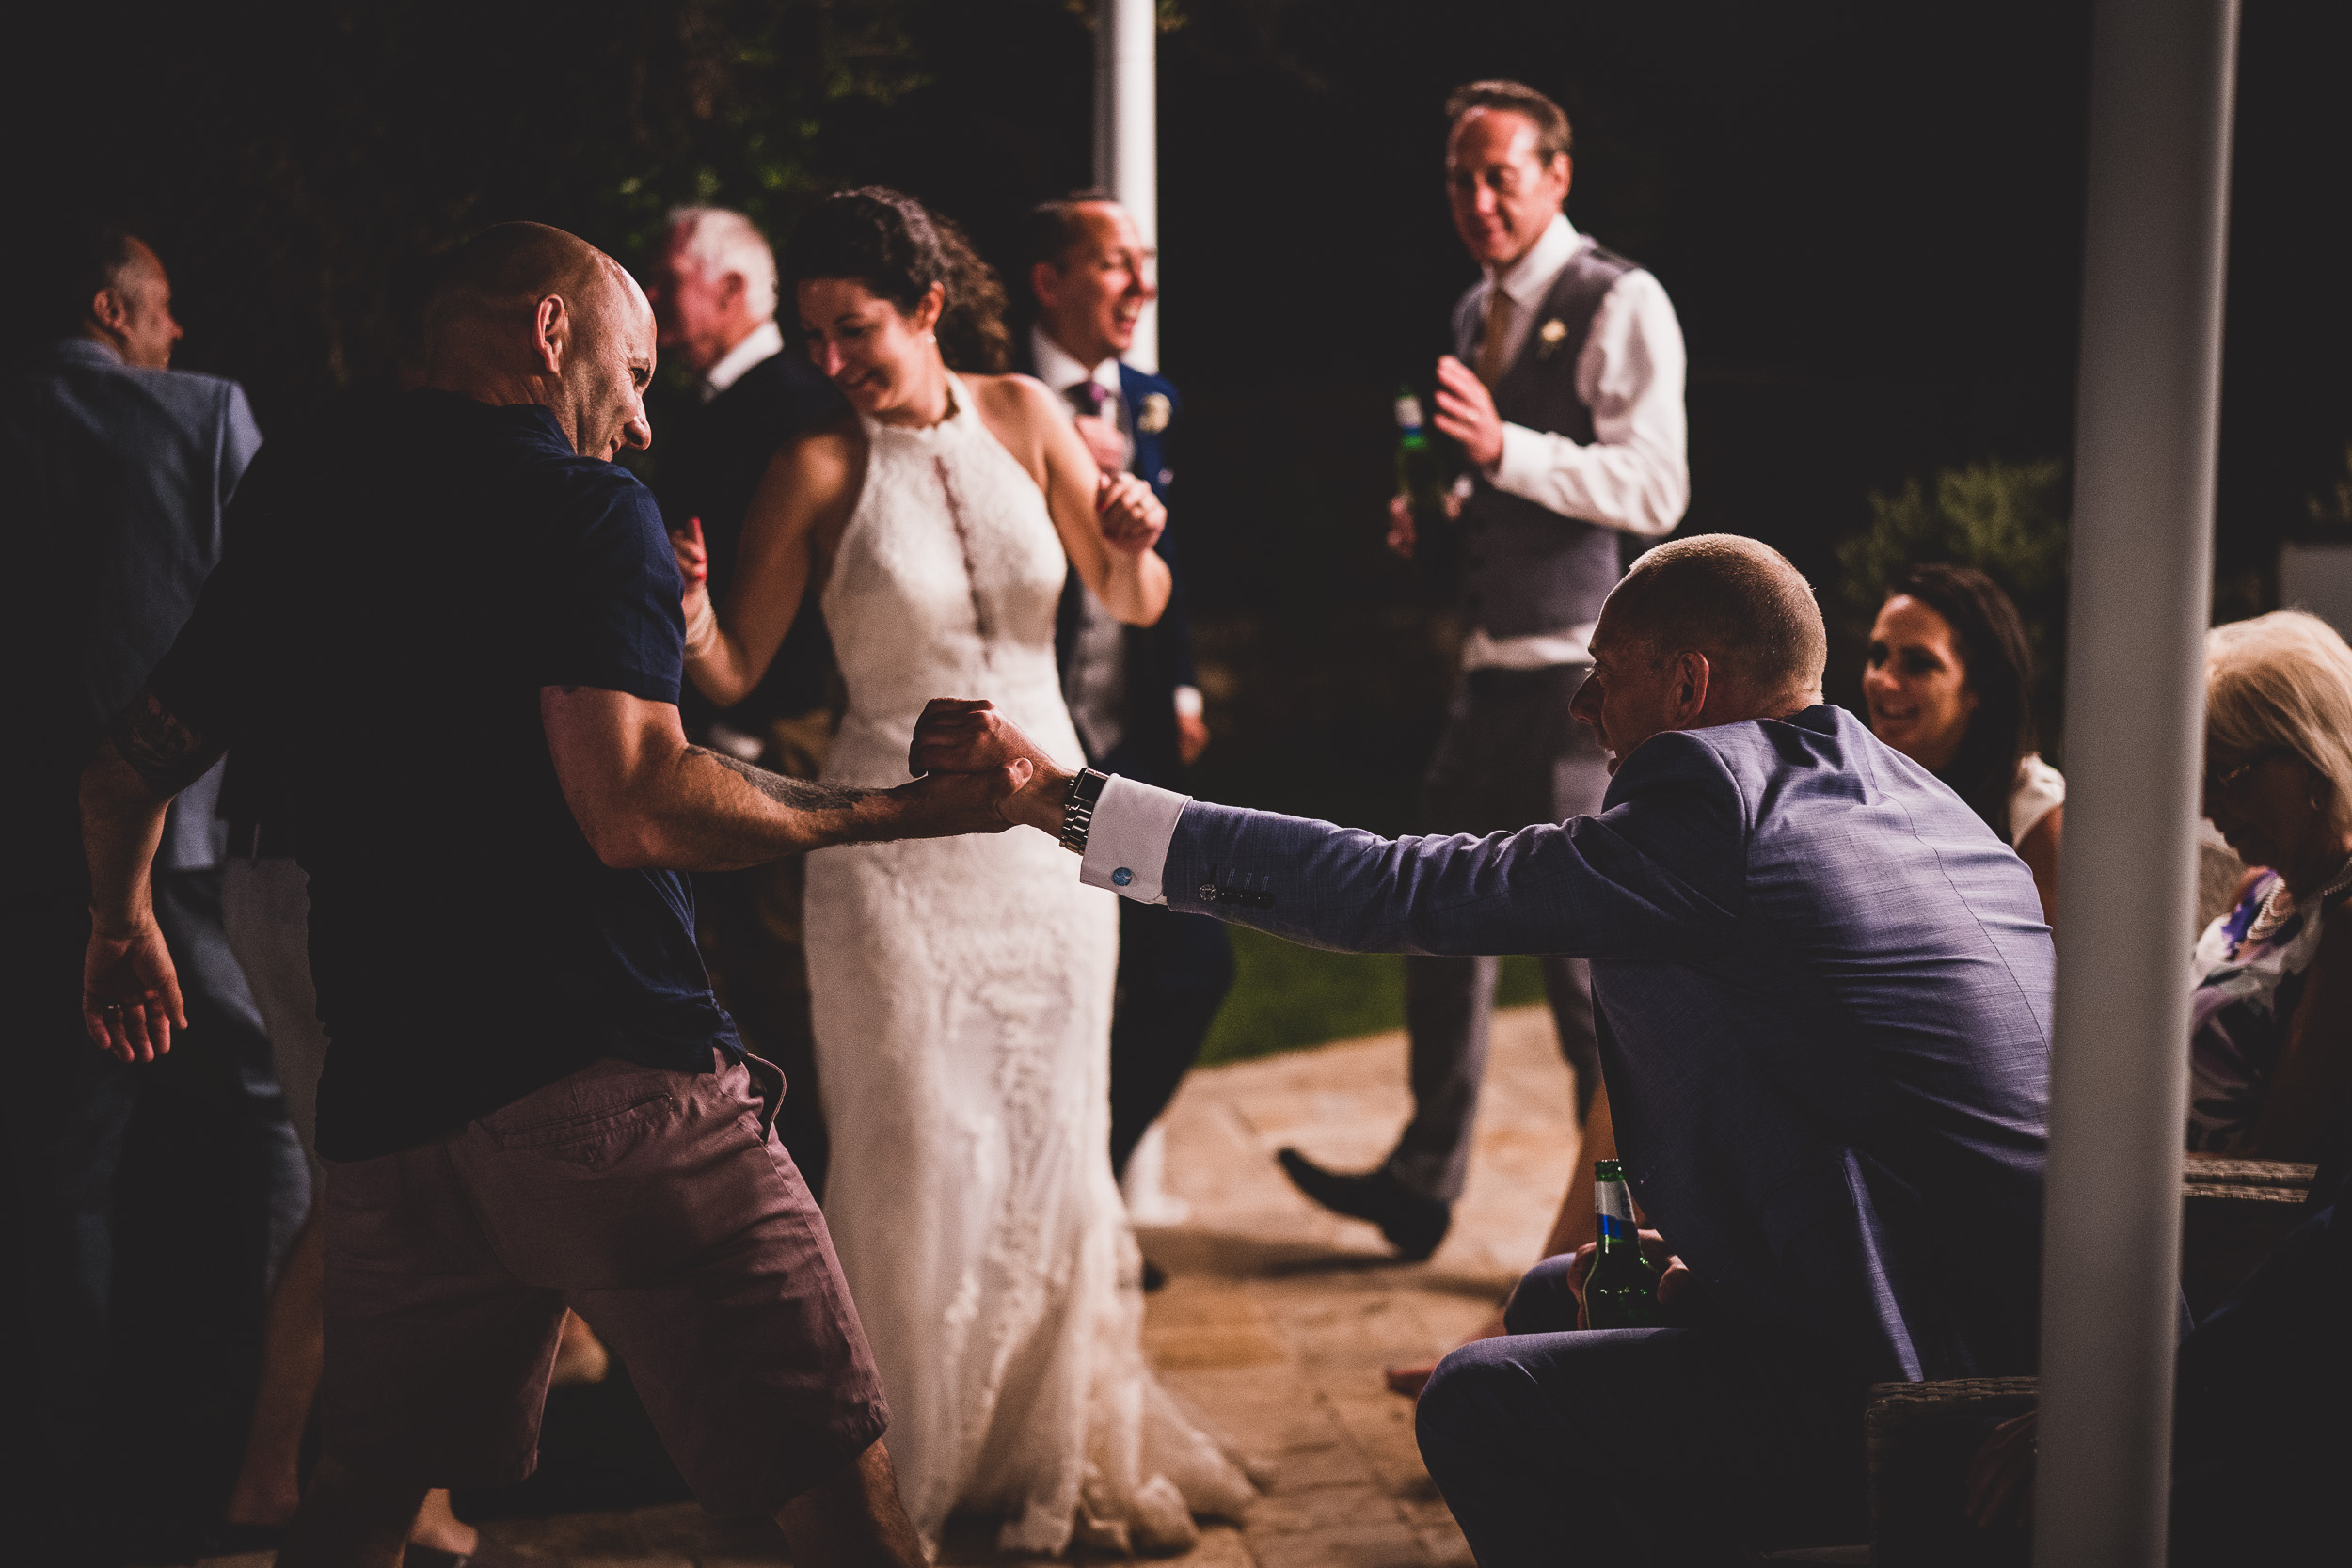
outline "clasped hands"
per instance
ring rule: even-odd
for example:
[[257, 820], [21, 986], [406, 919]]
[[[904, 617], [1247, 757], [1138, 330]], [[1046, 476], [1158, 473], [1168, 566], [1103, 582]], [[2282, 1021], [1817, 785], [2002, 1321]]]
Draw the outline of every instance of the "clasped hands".
[[1078, 414], [1073, 421], [1100, 471], [1096, 500], [1098, 515], [1105, 540], [1114, 547], [1137, 556], [1152, 546], [1165, 525], [1166, 510], [1146, 482], [1127, 470], [1129, 455], [1125, 438], [1111, 419], [1100, 414]]
[[1165, 527], [1168, 513], [1146, 481], [1131, 473], [1104, 471], [1099, 475], [1096, 496], [1098, 521], [1106, 543], [1115, 550], [1138, 557], [1152, 547]]
[[987, 700], [936, 698], [928, 703], [916, 725], [909, 750], [908, 769], [921, 784], [935, 779], [944, 784], [957, 775], [980, 775], [1011, 784], [1010, 789], [993, 793], [993, 807], [1004, 826], [1025, 824], [1057, 837], [1074, 774], [1061, 766]]

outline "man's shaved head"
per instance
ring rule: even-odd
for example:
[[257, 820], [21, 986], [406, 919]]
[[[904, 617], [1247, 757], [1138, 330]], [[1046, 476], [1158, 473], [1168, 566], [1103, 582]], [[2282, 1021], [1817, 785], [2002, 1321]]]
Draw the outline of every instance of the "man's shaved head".
[[655, 328], [651, 308], [634, 278], [609, 256], [570, 233], [548, 226], [520, 221], [496, 225], [469, 238], [443, 262], [424, 314], [428, 385], [494, 404], [539, 404], [555, 411], [582, 454], [612, 459], [623, 446], [650, 443], [641, 399], [654, 365]]
[[1609, 608], [1623, 632], [1647, 642], [1659, 659], [1688, 650], [1703, 652], [1719, 672], [1763, 696], [1815, 694], [1817, 701], [1827, 659], [1825, 626], [1809, 583], [1782, 554], [1758, 541], [1731, 534], [1703, 534], [1656, 546], [1636, 560], [1609, 599]]
[[484, 318], [527, 311], [548, 294], [563, 296], [578, 310], [604, 303], [600, 297], [610, 285], [603, 267], [613, 264], [596, 248], [566, 231], [534, 222], [519, 221], [496, 225], [469, 238], [444, 260], [425, 310], [428, 353], [438, 353], [448, 333], [463, 329]]
[[1809, 584], [1780, 553], [1751, 538], [1710, 533], [1664, 544], [1639, 557], [1607, 600], [1590, 641], [1593, 670], [1570, 705], [1574, 717], [1592, 727], [1614, 768], [1648, 738], [1662, 732], [1788, 716], [1819, 703], [1826, 656], [1826, 631]]

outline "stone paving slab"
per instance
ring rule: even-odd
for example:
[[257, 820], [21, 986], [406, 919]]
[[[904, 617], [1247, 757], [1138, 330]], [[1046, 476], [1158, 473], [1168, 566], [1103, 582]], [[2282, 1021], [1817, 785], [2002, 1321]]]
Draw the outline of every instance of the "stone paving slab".
[[1427, 1264], [1398, 1264], [1373, 1227], [1329, 1215], [1298, 1196], [1272, 1161], [1286, 1143], [1332, 1166], [1364, 1169], [1383, 1156], [1409, 1111], [1404, 1037], [1398, 1033], [1193, 1073], [1168, 1115], [1168, 1188], [1193, 1210], [1186, 1225], [1143, 1232], [1144, 1250], [1172, 1275], [1147, 1309], [1146, 1344], [1164, 1381], [1248, 1457], [1266, 1494], [1239, 1534], [1261, 1568], [1427, 1568], [1470, 1562], [1467, 1546], [1417, 1454], [1409, 1402], [1385, 1391], [1380, 1369], [1439, 1354], [1479, 1325], [1535, 1256], [1577, 1158], [1568, 1076], [1544, 1007], [1499, 1013], [1470, 1180], [1451, 1234]]
[[[1398, 1264], [1373, 1227], [1323, 1213], [1294, 1192], [1272, 1161], [1286, 1143], [1328, 1164], [1363, 1169], [1383, 1156], [1408, 1112], [1404, 1036], [1395, 1033], [1193, 1073], [1168, 1117], [1168, 1190], [1192, 1209], [1186, 1224], [1143, 1231], [1144, 1251], [1171, 1275], [1147, 1306], [1146, 1346], [1166, 1386], [1241, 1458], [1265, 1496], [1240, 1526], [1211, 1525], [1195, 1550], [1168, 1561], [1188, 1568], [1456, 1568], [1472, 1559], [1417, 1453], [1410, 1403], [1382, 1387], [1382, 1366], [1433, 1357], [1475, 1330], [1534, 1259], [1578, 1159], [1568, 1077], [1544, 1007], [1498, 1013], [1470, 1181], [1452, 1233], [1427, 1264]], [[484, 1533], [522, 1554], [565, 1559], [582, 1568], [767, 1568], [787, 1560], [771, 1525], [720, 1526], [691, 1503], [627, 1512], [492, 1523]], [[997, 1563], [990, 1524], [956, 1521], [943, 1545], [943, 1565]], [[264, 1556], [218, 1560], [207, 1568], [271, 1568]]]

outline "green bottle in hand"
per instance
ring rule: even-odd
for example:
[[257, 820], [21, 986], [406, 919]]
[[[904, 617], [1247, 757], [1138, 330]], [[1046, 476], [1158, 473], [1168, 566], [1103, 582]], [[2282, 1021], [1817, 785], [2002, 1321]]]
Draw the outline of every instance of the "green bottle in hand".
[[1643, 1259], [1630, 1196], [1618, 1160], [1596, 1162], [1596, 1196], [1598, 1244], [1583, 1287], [1587, 1325], [1593, 1329], [1659, 1326], [1662, 1322], [1656, 1297], [1656, 1276]]
[[1426, 529], [1443, 520], [1446, 486], [1438, 452], [1424, 431], [1422, 404], [1409, 385], [1401, 386], [1393, 406], [1400, 432], [1396, 456], [1397, 494], [1406, 499], [1418, 524]]

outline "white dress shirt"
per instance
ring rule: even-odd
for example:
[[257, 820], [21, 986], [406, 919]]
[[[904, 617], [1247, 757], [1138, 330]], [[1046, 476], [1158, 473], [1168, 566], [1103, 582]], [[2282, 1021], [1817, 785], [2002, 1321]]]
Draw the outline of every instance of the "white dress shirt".
[[780, 326], [771, 319], [757, 325], [705, 373], [697, 389], [699, 401], [707, 404], [725, 391], [752, 368], [782, 352], [785, 345]]
[[[1504, 422], [1502, 451], [1486, 476], [1496, 488], [1567, 516], [1645, 538], [1661, 538], [1680, 521], [1690, 498], [1684, 391], [1688, 359], [1677, 318], [1662, 286], [1645, 269], [1620, 277], [1596, 311], [1575, 372], [1577, 395], [1591, 412], [1595, 439], [1582, 444], [1562, 435]], [[1475, 316], [1485, 319], [1494, 289], [1501, 286], [1511, 305], [1504, 325], [1504, 365], [1514, 364], [1561, 270], [1592, 241], [1581, 234], [1559, 214], [1526, 254], [1499, 275], [1491, 270], [1474, 293]], [[1525, 637], [1496, 640], [1474, 628], [1464, 642], [1463, 667], [1534, 668], [1586, 661], [1592, 625]]]
[[1122, 896], [1150, 905], [1167, 903], [1163, 880], [1168, 850], [1179, 818], [1193, 798], [1114, 774], [1105, 783], [1092, 814], [1079, 877], [1085, 885], [1108, 889]]
[[1114, 356], [1089, 368], [1074, 358], [1041, 328], [1034, 325], [1031, 330], [1032, 359], [1038, 378], [1057, 394], [1066, 398], [1070, 388], [1089, 380], [1109, 393], [1111, 417], [1124, 436], [1125, 420], [1119, 361]]

